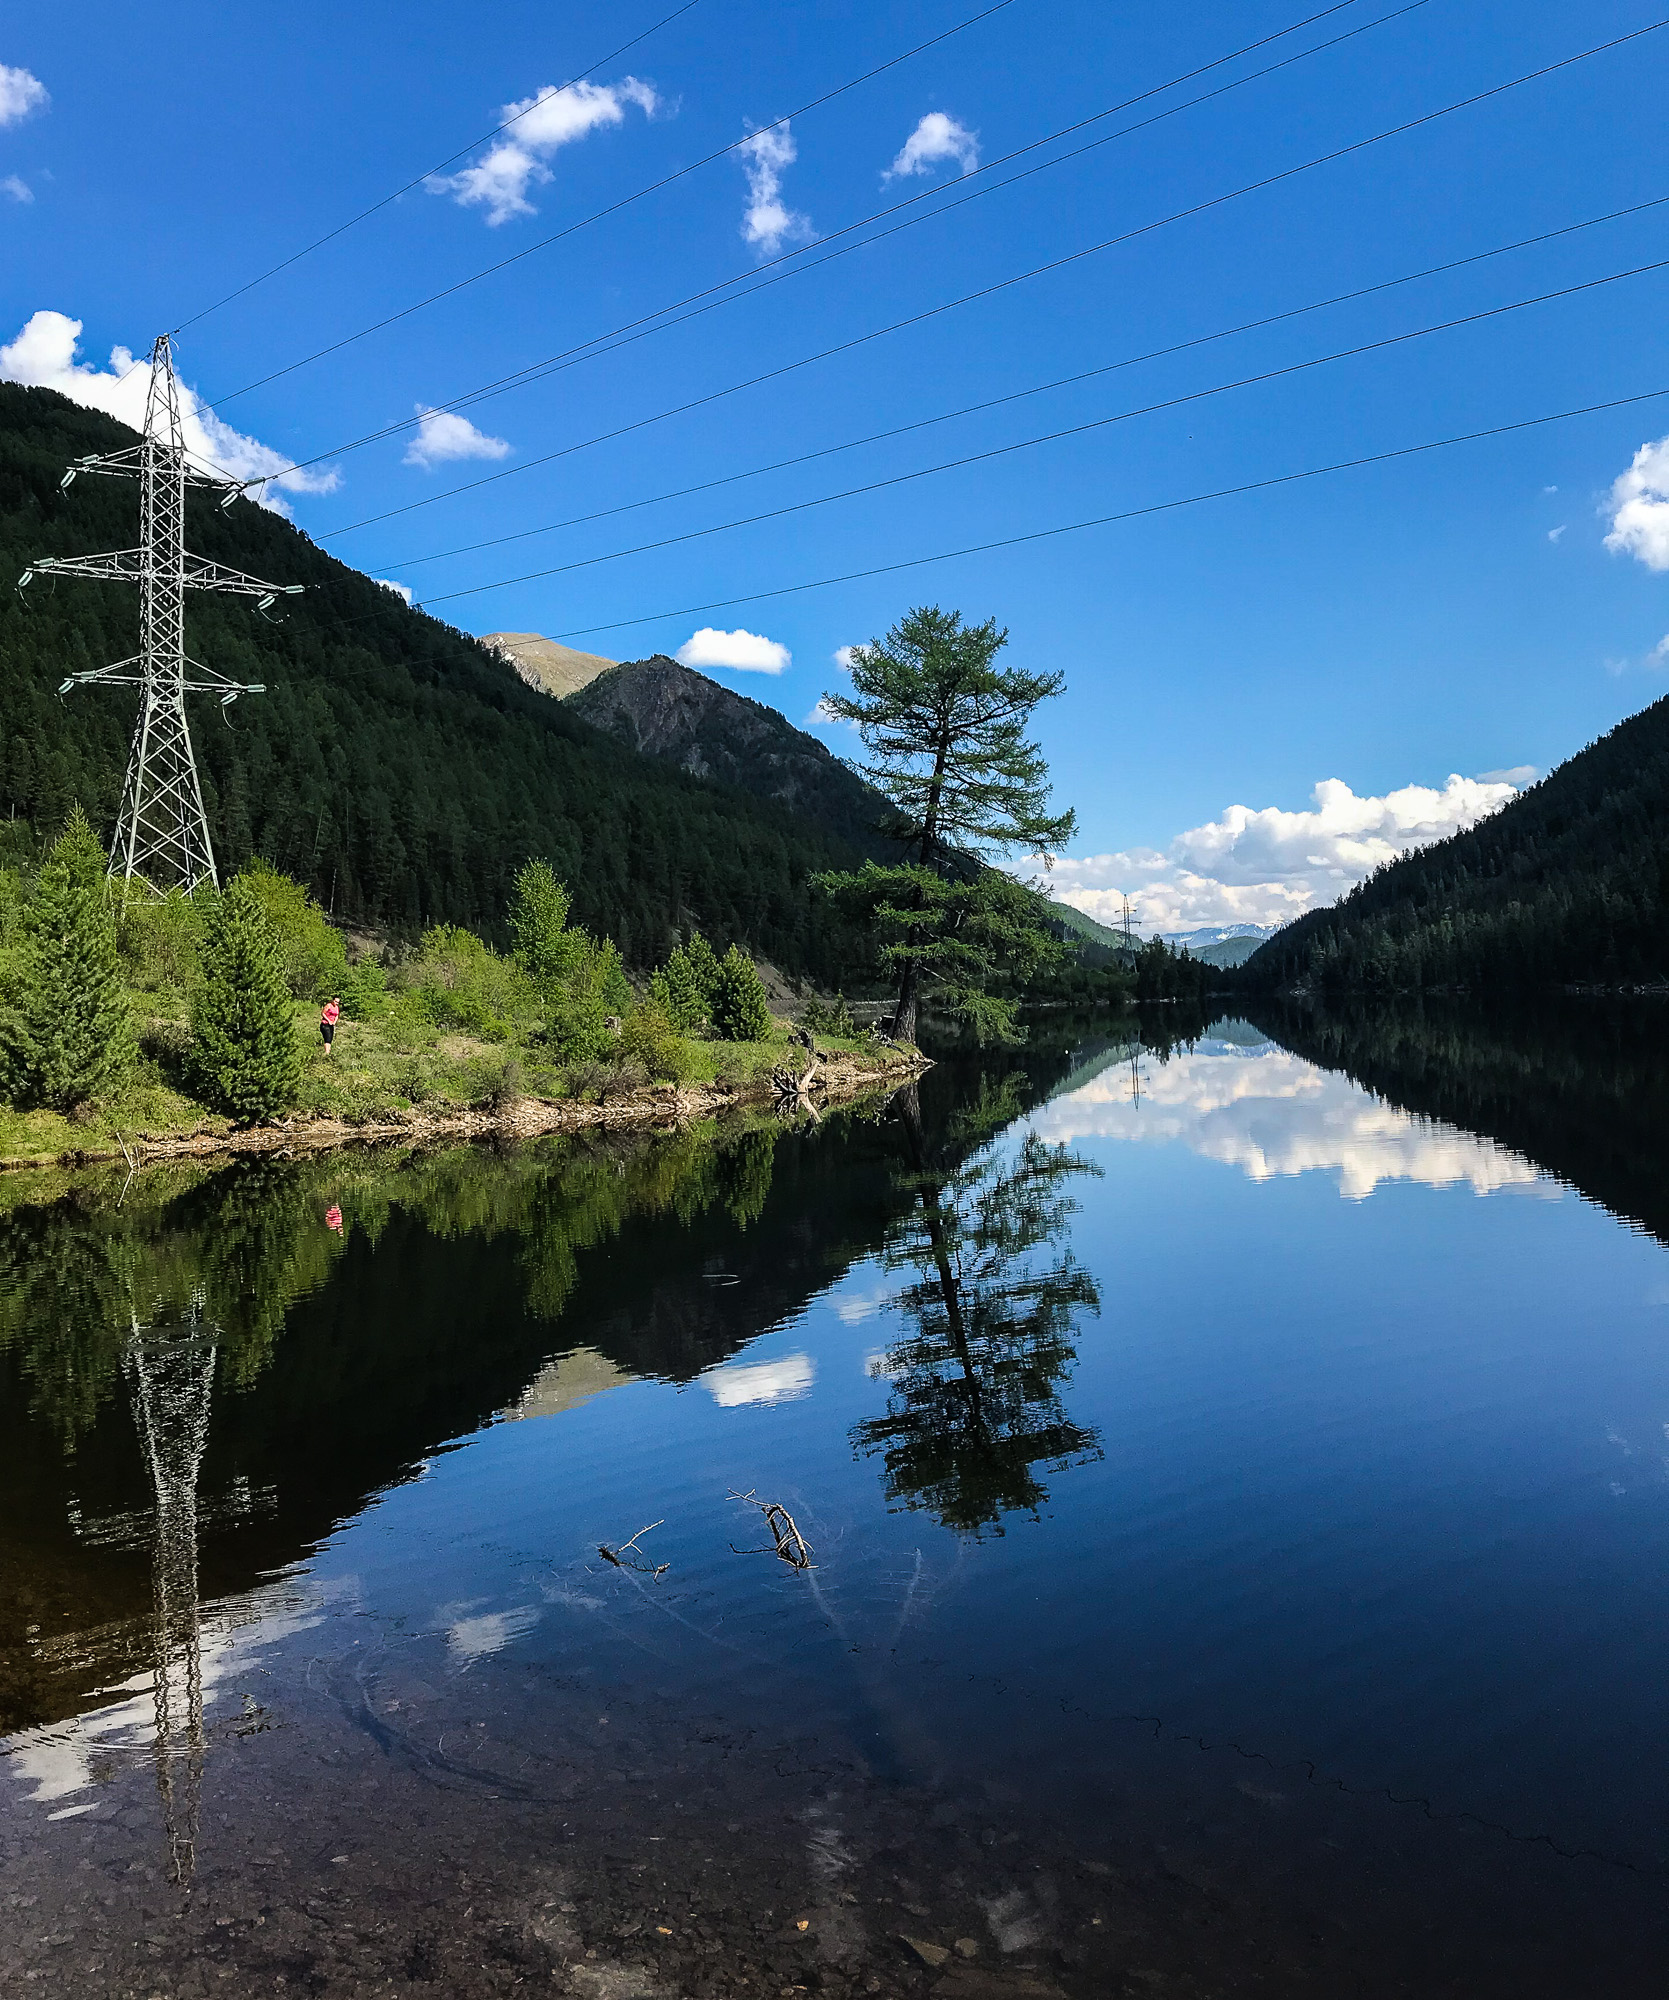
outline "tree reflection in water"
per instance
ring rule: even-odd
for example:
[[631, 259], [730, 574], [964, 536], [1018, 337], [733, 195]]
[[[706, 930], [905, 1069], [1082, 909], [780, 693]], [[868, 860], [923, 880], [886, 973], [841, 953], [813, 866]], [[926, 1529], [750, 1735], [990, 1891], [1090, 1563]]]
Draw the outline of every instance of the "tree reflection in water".
[[1001, 1533], [1005, 1513], [1038, 1510], [1048, 1495], [1039, 1473], [1101, 1456], [1098, 1433], [1072, 1421], [1061, 1401], [1061, 1387], [1076, 1357], [1074, 1338], [1079, 1314], [1101, 1309], [1098, 1285], [1061, 1240], [1078, 1205], [1066, 1189], [1072, 1178], [1101, 1171], [1091, 1163], [1030, 1133], [1011, 1155], [967, 1150], [1018, 1112], [1016, 1088], [983, 1085], [971, 1108], [952, 1121], [936, 1158], [930, 1158], [915, 1093], [905, 1094], [901, 1108], [915, 1207], [895, 1229], [883, 1256], [887, 1269], [918, 1274], [892, 1301], [911, 1327], [875, 1366], [892, 1384], [886, 1412], [854, 1427], [853, 1442], [865, 1455], [883, 1454], [887, 1498], [933, 1512], [945, 1526], [966, 1534]]

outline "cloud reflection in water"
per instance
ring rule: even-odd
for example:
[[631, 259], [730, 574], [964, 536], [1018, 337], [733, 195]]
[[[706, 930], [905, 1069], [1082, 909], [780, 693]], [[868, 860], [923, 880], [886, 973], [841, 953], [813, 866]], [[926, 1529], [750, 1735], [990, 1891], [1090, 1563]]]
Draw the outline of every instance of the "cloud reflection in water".
[[1028, 1123], [1051, 1143], [1077, 1143], [1087, 1139], [1182, 1143], [1201, 1156], [1238, 1168], [1257, 1182], [1320, 1170], [1336, 1173], [1341, 1198], [1365, 1201], [1382, 1182], [1405, 1180], [1436, 1188], [1464, 1184], [1481, 1196], [1509, 1188], [1534, 1189], [1548, 1199], [1559, 1199], [1559, 1189], [1526, 1158], [1488, 1139], [1411, 1114], [1385, 1102], [1339, 1073], [1322, 1070], [1272, 1042], [1245, 1044], [1207, 1040], [1165, 1062], [1142, 1061], [1140, 1102], [1134, 1101], [1129, 1069], [1114, 1067], [1035, 1110]]

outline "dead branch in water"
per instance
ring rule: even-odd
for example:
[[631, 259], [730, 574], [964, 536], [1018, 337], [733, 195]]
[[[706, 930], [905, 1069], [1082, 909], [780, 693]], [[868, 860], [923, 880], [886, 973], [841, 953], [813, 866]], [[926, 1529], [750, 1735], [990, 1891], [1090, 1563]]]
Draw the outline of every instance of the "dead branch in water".
[[778, 1503], [767, 1503], [758, 1501], [752, 1488], [745, 1495], [731, 1489], [730, 1498], [759, 1508], [773, 1536], [774, 1547], [740, 1551], [731, 1543], [732, 1551], [739, 1554], [773, 1554], [794, 1568], [804, 1570], [814, 1567], [811, 1558], [812, 1552], [789, 1512]]
[[598, 1553], [614, 1566], [649, 1575], [657, 1581], [670, 1567], [669, 1563], [653, 1564], [645, 1559], [645, 1553], [637, 1545], [642, 1536], [665, 1524], [663, 1519], [638, 1530], [636, 1534], [616, 1550], [605, 1544], [598, 1544]]

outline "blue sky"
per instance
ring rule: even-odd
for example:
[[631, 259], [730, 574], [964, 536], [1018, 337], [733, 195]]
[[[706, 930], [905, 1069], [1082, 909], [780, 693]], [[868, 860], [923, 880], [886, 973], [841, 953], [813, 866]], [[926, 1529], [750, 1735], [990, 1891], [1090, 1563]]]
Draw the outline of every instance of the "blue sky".
[[[911, 571], [672, 617], [670, 613], [1669, 386], [1662, 271], [858, 498], [475, 596], [451, 593], [779, 508], [1650, 263], [1663, 255], [1665, 207], [895, 439], [501, 547], [416, 560], [818, 451], [1669, 195], [1661, 111], [1669, 29], [755, 388], [525, 471], [527, 461], [862, 336], [1649, 25], [1651, 6], [1604, 0], [1576, 15], [1538, 0], [1357, 4], [1026, 159], [1029, 165], [1360, 27], [1354, 38], [936, 217], [979, 166], [1319, 11], [1262, 4], [1166, 10], [1021, 0], [779, 129], [370, 337], [240, 395], [246, 385], [594, 214], [976, 13], [978, 6], [704, 0], [490, 143], [471, 145], [517, 105], [585, 70], [671, 9], [497, 5], [487, 17], [411, 0], [405, 6], [30, 10], [0, 35], [0, 333], [6, 372], [108, 400], [109, 383], [66, 372], [71, 321], [88, 371], [178, 325], [180, 374], [253, 448], [218, 442], [252, 469], [324, 457], [284, 504], [316, 540], [472, 630], [538, 630], [619, 659], [687, 647], [700, 627], [753, 637], [696, 646], [709, 672], [803, 720], [840, 673], [832, 656], [926, 600], [1008, 624], [1016, 659], [1066, 670], [1068, 692], [1039, 718], [1060, 795], [1081, 817], [1062, 887], [1103, 916], [1127, 890], [1150, 925], [1269, 919], [1336, 892], [1381, 853], [1459, 824], [1663, 692], [1669, 672], [1669, 447], [1641, 461], [1618, 547], [1616, 482], [1669, 428], [1669, 399]], [[778, 285], [466, 409], [477, 436], [419, 412], [805, 247]], [[266, 283], [199, 319], [202, 308], [462, 148], [448, 169]], [[917, 226], [816, 268], [837, 230], [924, 190]], [[343, 529], [493, 472], [509, 477], [351, 533]]]

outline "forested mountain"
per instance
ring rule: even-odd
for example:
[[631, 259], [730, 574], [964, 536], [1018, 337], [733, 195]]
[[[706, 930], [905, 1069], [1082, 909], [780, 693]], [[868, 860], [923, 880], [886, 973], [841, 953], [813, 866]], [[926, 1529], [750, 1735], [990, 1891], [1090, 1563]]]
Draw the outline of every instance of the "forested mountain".
[[1248, 960], [1241, 977], [1254, 987], [1390, 990], [1463, 988], [1502, 992], [1568, 984], [1621, 984], [1669, 980], [1669, 696], [1617, 726], [1476, 827], [1386, 865], [1335, 906], [1312, 912], [1281, 930]]
[[[834, 973], [848, 957], [827, 906], [807, 885], [816, 870], [853, 865], [854, 847], [774, 803], [645, 758], [521, 681], [506, 660], [327, 555], [282, 519], [241, 499], [225, 510], [203, 495], [188, 501], [188, 542], [198, 553], [272, 581], [308, 586], [267, 620], [246, 600], [193, 593], [188, 604], [187, 647], [203, 663], [268, 690], [218, 713], [211, 701], [194, 703], [193, 728], [218, 855], [228, 869], [256, 852], [308, 883], [337, 919], [410, 929], [445, 920], [498, 934], [515, 870], [531, 855], [545, 856], [574, 890], [576, 920], [613, 936], [630, 962], [648, 963], [666, 951], [676, 929], [697, 922], [720, 944], [738, 938], [793, 971]], [[32, 558], [130, 548], [137, 539], [137, 488], [131, 481], [85, 477], [60, 494], [59, 478], [71, 458], [130, 446], [133, 432], [48, 390], [0, 383], [0, 815], [53, 833], [76, 798], [106, 830], [118, 805], [135, 703], [133, 690], [92, 688], [57, 697], [66, 674], [131, 656], [137, 649], [137, 592], [125, 585], [38, 579], [21, 597], [10, 588]]]

